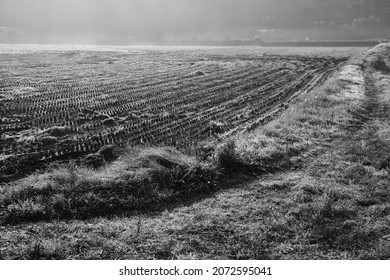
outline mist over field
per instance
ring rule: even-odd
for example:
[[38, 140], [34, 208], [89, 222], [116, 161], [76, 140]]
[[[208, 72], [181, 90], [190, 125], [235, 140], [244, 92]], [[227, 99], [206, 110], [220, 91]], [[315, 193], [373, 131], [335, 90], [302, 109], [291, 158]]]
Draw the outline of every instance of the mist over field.
[[185, 42], [208, 40], [261, 39], [265, 41], [322, 40], [342, 40], [381, 39], [390, 37], [390, 2], [385, 0], [66, 0], [1, 0], [0, 5], [0, 43], [64, 43], [87, 44], [177, 44]]

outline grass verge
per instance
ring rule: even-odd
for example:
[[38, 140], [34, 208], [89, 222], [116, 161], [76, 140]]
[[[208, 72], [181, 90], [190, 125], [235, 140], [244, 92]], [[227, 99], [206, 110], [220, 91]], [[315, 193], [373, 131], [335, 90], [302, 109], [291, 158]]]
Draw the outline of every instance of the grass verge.
[[96, 170], [71, 164], [54, 168], [48, 172], [33, 175], [25, 179], [0, 188], [1, 224], [15, 224], [23, 222], [34, 222], [43, 220], [62, 219], [84, 219], [103, 216], [109, 216], [137, 211], [154, 211], [164, 209], [189, 198], [210, 193], [219, 179], [219, 174], [208, 165], [202, 164], [194, 158], [185, 155], [171, 148], [149, 148], [142, 150], [129, 150], [116, 162], [101, 169]]

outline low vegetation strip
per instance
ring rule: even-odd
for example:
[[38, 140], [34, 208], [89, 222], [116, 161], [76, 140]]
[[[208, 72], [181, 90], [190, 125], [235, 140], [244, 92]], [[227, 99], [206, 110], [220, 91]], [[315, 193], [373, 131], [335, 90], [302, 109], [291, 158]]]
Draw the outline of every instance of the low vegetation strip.
[[24, 222], [58, 219], [83, 219], [102, 216], [109, 216], [133, 211], [150, 212], [171, 207], [177, 202], [199, 195], [206, 194], [213, 190], [219, 175], [209, 166], [201, 163], [194, 158], [185, 155], [171, 148], [150, 148], [146, 149], [126, 151], [122, 157], [112, 164], [100, 170], [95, 170], [70, 164], [56, 168], [42, 174], [38, 173], [18, 182], [9, 185], [0, 189], [0, 220], [2, 224], [13, 224]]

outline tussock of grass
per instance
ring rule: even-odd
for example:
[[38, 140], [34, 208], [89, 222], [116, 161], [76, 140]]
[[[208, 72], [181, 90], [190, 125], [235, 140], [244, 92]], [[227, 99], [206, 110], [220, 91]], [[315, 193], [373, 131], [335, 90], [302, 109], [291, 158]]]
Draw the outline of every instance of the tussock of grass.
[[1, 223], [8, 224], [55, 219], [84, 219], [99, 216], [107, 216], [131, 211], [150, 210], [164, 208], [171, 202], [178, 202], [187, 197], [209, 192], [214, 186], [217, 175], [206, 166], [201, 164], [195, 159], [187, 156], [171, 148], [151, 148], [140, 151], [129, 151], [116, 162], [100, 170], [94, 170], [84, 167], [77, 167], [72, 164], [56, 168], [49, 172], [35, 175], [11, 185], [1, 188], [0, 193]]
[[373, 60], [372, 59], [371, 65], [373, 69], [380, 71], [384, 73], [390, 73], [390, 68], [387, 64], [383, 56], [379, 55]]
[[217, 168], [223, 169], [226, 170], [231, 170], [238, 171], [243, 165], [241, 161], [241, 159], [237, 151], [236, 150], [235, 142], [231, 140], [228, 141], [219, 145], [215, 150], [213, 154], [213, 161]]

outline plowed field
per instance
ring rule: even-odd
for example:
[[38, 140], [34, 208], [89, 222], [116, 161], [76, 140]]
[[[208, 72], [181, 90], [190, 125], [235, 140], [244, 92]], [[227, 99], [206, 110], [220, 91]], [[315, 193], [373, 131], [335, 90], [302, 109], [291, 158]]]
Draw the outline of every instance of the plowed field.
[[19, 52], [0, 51], [0, 182], [11, 181], [50, 162], [79, 158], [97, 151], [106, 145], [133, 146], [146, 144], [175, 146], [184, 150], [213, 135], [220, 135], [238, 127], [244, 127], [273, 110], [286, 108], [301, 92], [309, 90], [325, 80], [346, 58], [342, 56], [281, 54], [235, 48], [217, 49], [148, 49], [137, 48], [117, 50], [54, 50]]

